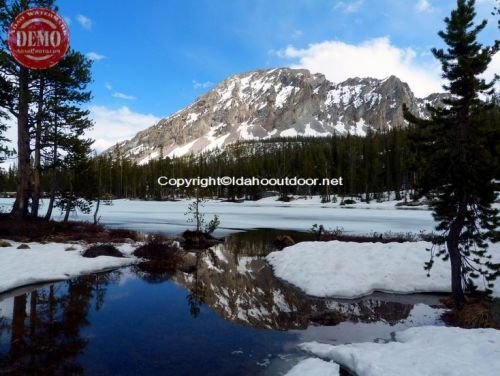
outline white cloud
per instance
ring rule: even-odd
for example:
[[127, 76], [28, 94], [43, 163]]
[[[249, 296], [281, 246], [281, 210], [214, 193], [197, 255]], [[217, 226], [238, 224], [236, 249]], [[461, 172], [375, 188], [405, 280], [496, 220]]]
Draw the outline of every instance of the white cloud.
[[358, 12], [361, 8], [363, 4], [364, 0], [357, 0], [355, 1], [338, 1], [334, 6], [334, 10], [339, 10], [344, 13], [354, 13]]
[[203, 82], [199, 82], [195, 80], [192, 81], [193, 87], [195, 89], [202, 89], [209, 88], [209, 87], [213, 86], [213, 82], [209, 81]]
[[300, 49], [290, 46], [278, 53], [279, 56], [293, 59], [297, 62], [291, 67], [305, 68], [314, 73], [323, 73], [330, 81], [339, 82], [351, 77], [372, 77], [381, 79], [394, 75], [408, 83], [417, 96], [423, 97], [435, 92], [442, 92], [442, 80], [440, 76], [440, 67], [436, 60], [426, 64], [418, 62], [417, 53], [411, 48], [402, 49], [392, 45], [387, 37], [368, 40], [358, 45], [337, 41], [327, 41], [310, 45], [306, 48]]
[[107, 57], [103, 55], [93, 51], [86, 54], [86, 57], [93, 61], [98, 61], [102, 60], [106, 58]]
[[136, 133], [149, 127], [159, 122], [160, 118], [150, 114], [144, 114], [132, 111], [126, 106], [115, 109], [109, 108], [105, 106], [100, 106], [94, 105], [89, 108], [90, 112], [90, 117], [95, 123], [93, 130], [87, 135], [95, 140], [93, 147], [97, 152], [101, 152], [121, 141], [132, 138]]
[[[492, 80], [495, 78], [495, 74], [500, 74], [500, 52], [498, 52], [493, 56], [492, 60], [489, 65], [487, 70], [484, 74], [483, 76], [487, 81]], [[500, 81], [497, 81], [495, 87], [496, 91], [500, 93]]]
[[134, 96], [129, 95], [119, 92], [114, 92], [112, 95], [112, 97], [120, 99], [129, 100], [134, 100], [137, 98]]
[[[89, 108], [90, 112], [90, 119], [94, 120], [94, 125], [93, 129], [85, 133], [85, 137], [91, 138], [95, 140], [93, 147], [98, 153], [103, 151], [121, 141], [132, 138], [138, 132], [158, 123], [161, 119], [151, 114], [144, 114], [132, 111], [126, 106], [114, 109], [103, 106], [94, 105]], [[5, 135], [10, 140], [8, 147], [17, 149], [17, 123], [15, 119], [10, 119], [6, 122], [9, 127]], [[6, 160], [0, 167], [7, 169], [11, 165], [15, 164], [17, 160], [16, 155], [10, 159]]]
[[433, 7], [431, 5], [428, 0], [418, 0], [417, 4], [415, 6], [415, 10], [416, 8], [417, 12], [424, 13], [432, 12], [433, 11]]
[[87, 30], [91, 30], [92, 28], [92, 20], [84, 15], [78, 14], [76, 17], [77, 22], [85, 29]]
[[110, 91], [114, 89], [113, 88], [111, 84], [109, 83], [105, 83], [105, 88]]

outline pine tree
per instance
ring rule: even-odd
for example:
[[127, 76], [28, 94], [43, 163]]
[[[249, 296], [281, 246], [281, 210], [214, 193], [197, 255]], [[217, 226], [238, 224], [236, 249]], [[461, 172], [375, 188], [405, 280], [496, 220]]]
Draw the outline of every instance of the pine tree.
[[[498, 144], [500, 131], [498, 122], [493, 128], [480, 119], [489, 106], [480, 99], [480, 95], [491, 95], [495, 81], [487, 82], [479, 76], [485, 72], [493, 56], [499, 49], [498, 40], [491, 46], [484, 46], [477, 41], [478, 34], [485, 28], [487, 21], [475, 24], [475, 0], [458, 0], [456, 9], [445, 19], [446, 29], [438, 33], [447, 46], [446, 50], [433, 48], [432, 53], [441, 62], [443, 77], [448, 81], [444, 87], [451, 95], [438, 107], [429, 107], [431, 119], [419, 119], [405, 110], [405, 118], [414, 125], [412, 139], [421, 156], [420, 194], [433, 195], [433, 216], [439, 223], [436, 228], [444, 235], [437, 241], [438, 255], [450, 260], [453, 297], [457, 308], [461, 309], [465, 301], [464, 288], [475, 290], [475, 279], [482, 276], [491, 288], [493, 280], [500, 275], [500, 265], [492, 264], [487, 253], [488, 241], [498, 241], [499, 212], [491, 207], [495, 197], [493, 182], [494, 178], [495, 150], [489, 147], [494, 136], [494, 144]], [[427, 268], [432, 267], [432, 256]]]
[[90, 111], [81, 109], [80, 105], [90, 101], [91, 93], [85, 89], [91, 78], [91, 61], [78, 52], [71, 49], [56, 67], [46, 71], [44, 79], [47, 88], [44, 97], [44, 119], [42, 127], [42, 140], [40, 146], [43, 150], [45, 168], [49, 170], [51, 175], [50, 190], [50, 198], [47, 212], [45, 218], [50, 219], [57, 192], [57, 175], [61, 168], [73, 168], [77, 159], [86, 160], [90, 151], [90, 147], [93, 141], [85, 138], [85, 132], [94, 125], [88, 117]]
[[[9, 140], [4, 136], [5, 131], [6, 133], [7, 128], [6, 123], [5, 125], [4, 120], [8, 118], [8, 117], [7, 113], [1, 110], [2, 107], [0, 103], [0, 163], [4, 162], [6, 158], [12, 154], [12, 152], [8, 147], [6, 144]], [[2, 90], [0, 88], [0, 94]], [[1, 81], [0, 84], [1, 86]]]
[[30, 70], [18, 64], [12, 57], [8, 51], [6, 42], [9, 26], [19, 13], [35, 6], [53, 8], [53, 0], [0, 0], [0, 30], [1, 34], [0, 43], [0, 88], [1, 106], [17, 119], [17, 148], [18, 162], [16, 199], [12, 212], [19, 219], [23, 219], [28, 215], [31, 192], [30, 137], [29, 109], [32, 98], [30, 91], [30, 84], [33, 78]]

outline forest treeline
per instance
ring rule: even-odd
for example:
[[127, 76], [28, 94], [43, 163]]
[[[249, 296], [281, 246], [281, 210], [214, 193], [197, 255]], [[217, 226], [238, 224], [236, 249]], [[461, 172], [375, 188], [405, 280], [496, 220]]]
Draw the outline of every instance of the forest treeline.
[[[291, 194], [322, 195], [327, 200], [351, 196], [362, 196], [369, 199], [378, 199], [384, 191], [408, 191], [418, 177], [414, 166], [417, 162], [408, 145], [408, 131], [404, 129], [394, 129], [385, 133], [368, 133], [366, 137], [348, 135], [319, 138], [294, 138], [241, 142], [227, 146], [224, 150], [216, 150], [186, 157], [157, 159], [141, 166], [118, 154], [97, 156], [89, 160], [86, 165], [80, 164], [75, 169], [64, 167], [58, 169], [56, 181], [60, 194], [66, 197], [78, 197], [96, 200], [99, 196], [104, 199], [126, 198], [159, 200], [180, 198], [195, 195], [195, 188], [201, 196], [229, 199], [259, 199], [264, 192], [277, 191], [283, 199]], [[279, 178], [291, 177], [306, 178], [343, 178], [343, 185], [334, 187], [320, 186], [266, 186], [221, 186], [180, 188], [168, 186], [160, 186], [157, 181], [160, 176], [176, 178], [236, 177]], [[16, 173], [15, 166], [0, 174], [0, 192], [14, 192], [16, 187]], [[50, 187], [53, 183], [53, 170], [42, 172], [41, 187]], [[43, 192], [47, 197], [50, 192]]]
[[[275, 191], [284, 199], [293, 194], [304, 195], [321, 195], [324, 201], [341, 201], [346, 198], [358, 197], [366, 201], [388, 199], [412, 199], [412, 187], [419, 185], [419, 152], [411, 147], [412, 130], [408, 128], [395, 128], [386, 132], [370, 132], [364, 137], [351, 135], [316, 138], [312, 137], [292, 138], [241, 142], [227, 146], [224, 150], [216, 150], [179, 158], [165, 158], [151, 161], [142, 166], [117, 153], [96, 156], [74, 166], [62, 166], [54, 173], [54, 168], [42, 169], [41, 187], [57, 186], [58, 197], [73, 198], [80, 208], [98, 200], [122, 198], [154, 200], [166, 200], [194, 196], [196, 188], [201, 196], [233, 200], [241, 198], [258, 199], [270, 191]], [[281, 178], [289, 177], [310, 178], [343, 178], [343, 186], [266, 186], [221, 186], [180, 188], [169, 186], [160, 186], [157, 181], [160, 176], [176, 178], [217, 177], [232, 176], [236, 177]], [[15, 192], [15, 167], [0, 173], [0, 192]], [[500, 121], [500, 107], [496, 105], [483, 115], [485, 121], [495, 125]], [[43, 191], [42, 196], [50, 196], [50, 191]], [[383, 193], [393, 191], [393, 195], [389, 197]]]

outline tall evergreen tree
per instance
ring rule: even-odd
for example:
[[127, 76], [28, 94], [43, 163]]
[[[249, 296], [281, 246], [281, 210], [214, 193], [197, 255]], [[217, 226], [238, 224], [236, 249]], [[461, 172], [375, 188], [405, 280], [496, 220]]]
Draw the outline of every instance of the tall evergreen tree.
[[[464, 287], [471, 290], [475, 288], [475, 279], [482, 276], [490, 288], [492, 282], [500, 273], [500, 265], [492, 264], [487, 253], [488, 241], [498, 241], [499, 212], [491, 206], [496, 197], [493, 185], [495, 160], [498, 156], [490, 145], [497, 145], [500, 140], [500, 124], [492, 124], [482, 121], [482, 115], [489, 107], [479, 96], [493, 94], [494, 81], [486, 82], [481, 76], [486, 70], [493, 56], [500, 49], [498, 40], [491, 46], [484, 46], [477, 41], [478, 35], [486, 26], [486, 21], [475, 24], [475, 0], [457, 0], [457, 6], [445, 20], [446, 29], [438, 34], [447, 45], [447, 49], [432, 49], [433, 54], [441, 62], [443, 77], [448, 81], [444, 87], [451, 95], [440, 107], [429, 107], [431, 114], [430, 119], [417, 118], [405, 110], [405, 118], [414, 125], [412, 139], [422, 158], [419, 162], [421, 170], [419, 186], [421, 195], [433, 195], [433, 215], [438, 224], [436, 229], [444, 234], [436, 243], [439, 247], [438, 255], [450, 260], [453, 297], [457, 308], [461, 309], [465, 301]], [[432, 258], [427, 267], [432, 267]]]
[[19, 220], [28, 217], [31, 192], [31, 183], [30, 116], [29, 111], [33, 98], [29, 88], [34, 78], [30, 70], [17, 63], [8, 51], [7, 42], [8, 30], [10, 25], [21, 12], [36, 6], [50, 8], [54, 8], [54, 0], [0, 0], [0, 105], [12, 115], [17, 121], [17, 180], [16, 199], [12, 212]]
[[[91, 80], [91, 61], [82, 54], [71, 49], [58, 65], [44, 73], [45, 90], [43, 102], [44, 119], [41, 126], [41, 140], [40, 144], [42, 161], [38, 160], [51, 173], [49, 206], [46, 215], [46, 219], [50, 219], [57, 192], [57, 175], [59, 170], [65, 167], [66, 161], [72, 161], [66, 165], [71, 169], [77, 159], [86, 160], [90, 152], [90, 147], [93, 141], [84, 137], [85, 133], [94, 125], [88, 117], [90, 111], [81, 109], [81, 105], [88, 102], [91, 97], [91, 93], [85, 89]], [[40, 195], [33, 195], [34, 210], [38, 207], [36, 200]], [[35, 185], [34, 193], [41, 189]]]
[[90, 93], [85, 89], [91, 78], [90, 68], [92, 63], [85, 56], [71, 49], [59, 64], [52, 68], [41, 71], [32, 71], [18, 64], [9, 53], [6, 42], [9, 26], [19, 13], [34, 6], [55, 9], [54, 0], [0, 0], [0, 109], [9, 112], [11, 116], [17, 119], [18, 136], [17, 147], [18, 160], [17, 165], [17, 190], [13, 213], [19, 219], [24, 219], [30, 214], [37, 218], [40, 197], [42, 192], [42, 168], [48, 168], [54, 173], [50, 190], [52, 194], [49, 209], [50, 213], [54, 202], [56, 169], [62, 165], [61, 159], [74, 159], [77, 153], [86, 159], [91, 141], [84, 138], [84, 132], [93, 125], [88, 118], [88, 112], [79, 107], [90, 100]]

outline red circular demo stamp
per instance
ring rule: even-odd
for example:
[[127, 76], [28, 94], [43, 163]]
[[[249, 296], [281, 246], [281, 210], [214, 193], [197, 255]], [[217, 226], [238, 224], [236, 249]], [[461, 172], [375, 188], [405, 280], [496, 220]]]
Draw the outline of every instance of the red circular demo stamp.
[[51, 9], [41, 8], [31, 8], [19, 14], [9, 28], [8, 41], [8, 46], [12, 55], [17, 62], [25, 67], [32, 69], [46, 69], [54, 66], [63, 58], [69, 47], [69, 32], [68, 27], [64, 19]]

